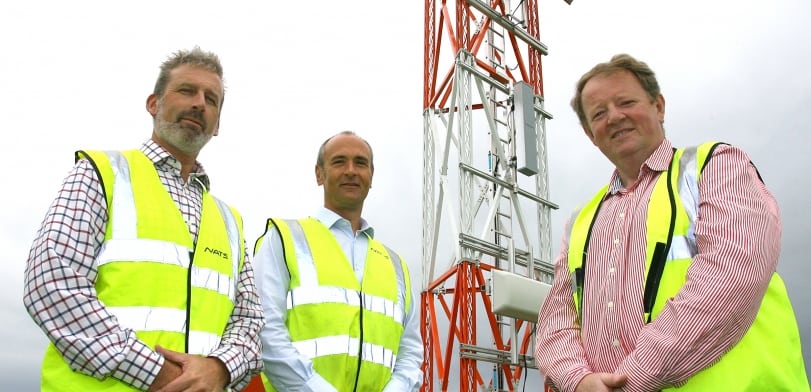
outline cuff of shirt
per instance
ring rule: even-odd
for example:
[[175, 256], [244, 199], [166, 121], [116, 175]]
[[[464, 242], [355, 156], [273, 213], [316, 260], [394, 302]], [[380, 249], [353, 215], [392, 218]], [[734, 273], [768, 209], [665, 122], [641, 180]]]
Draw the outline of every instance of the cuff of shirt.
[[585, 368], [579, 368], [569, 372], [565, 375], [560, 383], [554, 383], [560, 392], [574, 392], [581, 381], [584, 377], [592, 373], [592, 372]]
[[410, 383], [406, 380], [393, 376], [385, 386], [382, 392], [408, 392], [415, 391], [416, 389], [413, 383]]
[[620, 374], [627, 374], [628, 380], [623, 389], [624, 392], [634, 392], [657, 391], [667, 386], [658, 379], [658, 378], [648, 372], [632, 357], [628, 357], [615, 373]]
[[251, 381], [254, 376], [255, 375], [246, 375], [236, 381], [231, 383], [230, 388], [225, 389], [228, 391], [242, 391]]
[[163, 356], [159, 354], [146, 345], [136, 339], [131, 348], [126, 354], [125, 358], [112, 373], [112, 377], [139, 390], [147, 390], [152, 384], [156, 378], [163, 364]]
[[308, 380], [306, 384], [306, 391], [317, 392], [337, 392], [337, 389], [333, 385], [326, 381], [323, 377], [316, 373], [313, 373], [313, 377]]
[[244, 377], [247, 375], [248, 371], [247, 365], [240, 351], [234, 348], [224, 347], [220, 347], [207, 356], [213, 357], [221, 361], [225, 366], [228, 372], [229, 386], [237, 390], [241, 390], [234, 384], [246, 384], [241, 386], [243, 387], [248, 384], [245, 380], [251, 381], [248, 377]]

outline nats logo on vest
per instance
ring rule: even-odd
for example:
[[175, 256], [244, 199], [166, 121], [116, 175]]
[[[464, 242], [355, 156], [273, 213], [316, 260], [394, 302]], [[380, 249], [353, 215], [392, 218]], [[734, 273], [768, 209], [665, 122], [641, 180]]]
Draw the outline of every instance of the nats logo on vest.
[[204, 252], [212, 253], [213, 254], [221, 257], [226, 260], [230, 259], [229, 258], [228, 253], [220, 250], [208, 247], [205, 247]]

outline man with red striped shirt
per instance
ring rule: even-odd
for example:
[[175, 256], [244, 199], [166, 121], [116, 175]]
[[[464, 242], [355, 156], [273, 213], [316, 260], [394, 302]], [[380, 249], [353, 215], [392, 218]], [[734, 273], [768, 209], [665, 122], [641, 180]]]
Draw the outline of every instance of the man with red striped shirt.
[[808, 391], [796, 320], [781, 278], [775, 273], [780, 250], [781, 223], [777, 204], [744, 150], [722, 143], [707, 143], [693, 148], [675, 149], [665, 137], [664, 122], [665, 103], [654, 74], [646, 64], [622, 53], [588, 71], [578, 82], [572, 104], [587, 136], [616, 167], [608, 184], [570, 218], [555, 269], [554, 286], [539, 313], [536, 360], [549, 385], [561, 391], [606, 391], [713, 390], [746, 391], [765, 390]]

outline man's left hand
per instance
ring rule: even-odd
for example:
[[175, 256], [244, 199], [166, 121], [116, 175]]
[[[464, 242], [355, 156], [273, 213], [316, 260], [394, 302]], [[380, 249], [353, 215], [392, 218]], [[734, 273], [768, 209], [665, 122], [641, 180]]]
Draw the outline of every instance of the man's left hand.
[[155, 350], [164, 356], [166, 360], [171, 361], [180, 366], [182, 370], [182, 374], [171, 382], [156, 392], [222, 392], [225, 388], [228, 378], [227, 370], [222, 362], [215, 358], [211, 357], [203, 357], [174, 351], [158, 346]]

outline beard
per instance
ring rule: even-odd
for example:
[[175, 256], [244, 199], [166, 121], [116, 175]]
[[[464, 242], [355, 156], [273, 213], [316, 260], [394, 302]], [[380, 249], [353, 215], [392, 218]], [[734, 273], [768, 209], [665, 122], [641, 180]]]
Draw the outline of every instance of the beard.
[[[163, 108], [161, 104], [155, 117], [155, 134], [162, 140], [173, 147], [187, 154], [196, 156], [201, 150], [204, 145], [211, 139], [213, 134], [205, 133], [206, 123], [199, 111], [185, 111], [178, 114], [177, 119], [173, 122], [167, 121], [163, 119]], [[179, 121], [184, 117], [190, 117], [195, 119], [200, 122], [201, 127], [185, 125]]]

